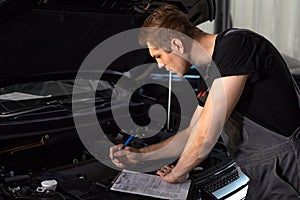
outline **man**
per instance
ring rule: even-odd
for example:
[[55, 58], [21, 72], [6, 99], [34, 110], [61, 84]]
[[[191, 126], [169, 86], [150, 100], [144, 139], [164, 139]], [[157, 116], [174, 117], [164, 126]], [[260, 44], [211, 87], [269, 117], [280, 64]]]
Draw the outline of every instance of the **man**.
[[[243, 172], [249, 176], [250, 181], [246, 199], [299, 199], [300, 193], [300, 107], [300, 93], [285, 63], [280, 54], [271, 43], [261, 36], [249, 30], [237, 29], [230, 29], [218, 34], [208, 34], [203, 32], [189, 22], [187, 16], [172, 5], [163, 5], [152, 13], [145, 21], [143, 27], [151, 29], [140, 30], [139, 42], [147, 45], [151, 56], [157, 61], [159, 67], [163, 67], [182, 77], [192, 65], [199, 66], [205, 64], [212, 64], [207, 67], [217, 67], [221, 77], [215, 77], [209, 91], [204, 107], [198, 106], [191, 120], [189, 127], [163, 142], [139, 149], [128, 147], [123, 151], [119, 151], [120, 145], [113, 146], [110, 150], [110, 157], [115, 165], [122, 168], [127, 164], [173, 156], [181, 154], [176, 166], [165, 166], [156, 172], [164, 180], [172, 183], [185, 181], [189, 172], [196, 166], [203, 161], [217, 140], [221, 131], [223, 131], [222, 137], [226, 143], [228, 148]], [[164, 149], [170, 143], [177, 144], [180, 151], [167, 151], [163, 154], [157, 153], [157, 149]], [[170, 30], [179, 31], [178, 35]], [[188, 40], [189, 37], [194, 40]]]

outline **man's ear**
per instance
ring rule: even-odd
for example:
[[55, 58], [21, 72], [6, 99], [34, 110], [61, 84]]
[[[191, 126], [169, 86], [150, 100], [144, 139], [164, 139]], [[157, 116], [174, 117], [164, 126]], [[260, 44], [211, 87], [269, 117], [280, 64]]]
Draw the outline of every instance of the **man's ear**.
[[184, 52], [184, 46], [181, 40], [177, 38], [173, 38], [172, 40], [171, 38], [171, 50], [176, 52], [179, 53], [183, 54]]

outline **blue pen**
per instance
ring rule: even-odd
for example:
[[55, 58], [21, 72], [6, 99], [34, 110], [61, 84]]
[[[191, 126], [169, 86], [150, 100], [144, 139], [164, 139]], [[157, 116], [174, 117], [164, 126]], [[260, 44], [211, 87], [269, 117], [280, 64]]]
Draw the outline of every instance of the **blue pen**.
[[130, 135], [130, 136], [123, 145], [120, 149], [120, 150], [124, 150], [125, 148], [132, 139], [133, 139], [133, 135]]

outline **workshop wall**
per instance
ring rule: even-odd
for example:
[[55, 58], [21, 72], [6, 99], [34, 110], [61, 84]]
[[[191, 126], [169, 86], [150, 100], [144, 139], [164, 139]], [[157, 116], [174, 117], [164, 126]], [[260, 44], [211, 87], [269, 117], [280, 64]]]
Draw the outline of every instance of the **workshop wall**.
[[300, 7], [300, 0], [253, 0], [249, 1], [241, 0], [231, 0], [230, 4], [233, 26], [236, 27], [248, 28], [253, 30], [263, 35], [267, 38], [283, 53], [290, 56], [300, 60], [300, 21], [299, 23], [300, 13], [299, 9]]

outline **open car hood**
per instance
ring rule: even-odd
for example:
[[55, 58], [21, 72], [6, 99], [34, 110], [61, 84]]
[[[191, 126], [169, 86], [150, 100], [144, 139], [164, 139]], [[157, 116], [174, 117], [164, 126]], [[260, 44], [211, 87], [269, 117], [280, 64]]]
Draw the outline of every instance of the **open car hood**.
[[[208, 20], [213, 20], [215, 15], [215, 4], [214, 0], [189, 0], [183, 1], [175, 0], [171, 1], [167, 0], [163, 1], [159, 0], [155, 1], [119, 0], [116, 1], [104, 0], [97, 1], [93, 0], [25, 0], [0, 0], [0, 42], [1, 46], [0, 53], [1, 72], [0, 77], [0, 86], [6, 86], [12, 84], [31, 81], [37, 78], [55, 79], [66, 78], [75, 78], [77, 72], [82, 62], [90, 51], [97, 45], [107, 38], [123, 31], [140, 27], [147, 16], [157, 7], [165, 3], [171, 3], [176, 5], [182, 10], [188, 14], [192, 22], [198, 24]], [[113, 64], [111, 68], [122, 72], [127, 70], [137, 64], [141, 64], [149, 58], [146, 50], [138, 53], [133, 53]]]
[[[102, 66], [95, 70], [101, 71], [105, 67], [105, 78], [80, 78], [74, 85], [74, 79], [81, 64], [90, 51], [100, 43], [113, 35], [129, 29], [140, 27], [146, 17], [157, 7], [165, 3], [172, 3], [188, 14], [191, 21], [196, 24], [213, 19], [215, 10], [214, 0], [97, 0], [0, 0], [0, 61], [1, 65], [0, 82], [0, 161], [0, 199], [10, 200], [15, 199], [107, 199], [132, 200], [149, 199], [138, 195], [121, 194], [108, 190], [118, 171], [110, 165], [109, 149], [111, 145], [124, 143], [130, 134], [136, 135], [131, 142], [132, 147], [139, 148], [159, 142], [175, 134], [179, 128], [188, 125], [194, 108], [190, 103], [186, 110], [181, 107], [173, 94], [171, 95], [172, 103], [169, 126], [149, 114], [150, 107], [159, 104], [167, 108], [167, 87], [157, 84], [146, 84], [141, 87], [137, 87], [140, 80], [144, 81], [147, 78], [164, 83], [168, 83], [168, 74], [160, 74], [148, 77], [140, 76], [132, 81], [133, 73], [123, 73], [137, 65], [145, 64], [150, 58], [146, 49], [127, 53], [114, 61], [108, 66]], [[193, 184], [189, 191], [189, 200], [215, 196], [219, 199], [245, 188], [247, 180], [236, 165], [221, 140], [215, 146], [207, 159], [190, 174]], [[43, 190], [43, 180], [56, 180], [58, 184], [55, 191]], [[180, 80], [173, 79], [172, 87], [177, 95], [181, 96]], [[197, 89], [199, 76], [191, 77], [193, 87]], [[117, 122], [127, 122], [130, 118], [135, 123], [129, 122], [120, 128]], [[92, 131], [95, 126], [101, 127], [104, 131]], [[151, 160], [148, 164], [152, 169], [155, 163]], [[124, 83], [114, 84], [121, 77]], [[89, 69], [84, 72], [89, 75], [94, 72]], [[157, 131], [149, 125], [151, 120]], [[80, 133], [88, 137], [86, 142]], [[122, 112], [115, 116], [112, 111]], [[88, 135], [91, 131], [96, 135]], [[143, 169], [147, 165], [143, 161]], [[78, 124], [75, 119], [81, 119]], [[99, 58], [106, 58], [100, 54]], [[159, 159], [157, 164], [162, 165]]]

